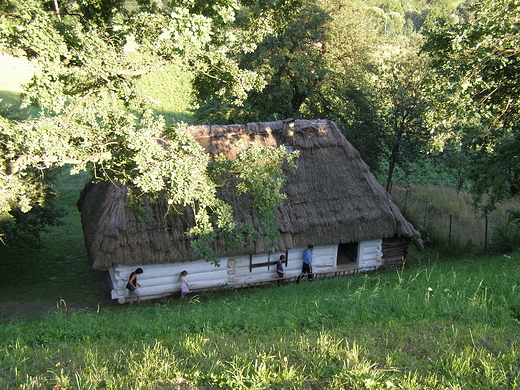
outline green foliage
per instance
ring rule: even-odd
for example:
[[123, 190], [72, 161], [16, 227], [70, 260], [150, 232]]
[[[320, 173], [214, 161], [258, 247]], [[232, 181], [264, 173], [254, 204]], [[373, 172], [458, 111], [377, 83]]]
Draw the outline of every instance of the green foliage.
[[171, 64], [152, 71], [141, 76], [137, 83], [138, 88], [142, 89], [144, 93], [150, 96], [152, 100], [151, 104], [152, 108], [156, 114], [164, 116], [167, 125], [172, 126], [176, 123], [183, 123], [194, 124], [192, 109], [192, 94], [191, 83], [193, 78], [190, 72], [186, 71], [180, 64]]
[[[238, 249], [246, 244], [248, 239], [254, 241], [261, 237], [261, 233], [254, 229], [254, 227], [249, 224], [245, 223], [236, 223], [233, 229], [223, 232], [226, 244], [230, 250], [234, 250]], [[273, 240], [278, 238], [279, 234], [276, 230], [276, 236]], [[271, 221], [267, 220], [264, 224], [265, 226]], [[267, 232], [271, 234], [271, 231]]]
[[412, 49], [391, 48], [380, 54], [380, 59], [375, 61], [377, 68], [372, 77], [372, 84], [373, 96], [372, 103], [378, 116], [380, 125], [379, 136], [385, 161], [388, 161], [388, 169], [386, 183], [386, 191], [391, 190], [394, 171], [396, 167], [414, 161], [421, 151], [426, 150], [429, 139], [429, 133], [423, 122], [423, 114], [428, 104], [426, 97], [422, 92], [424, 80], [428, 77], [428, 62], [416, 53], [411, 43]]
[[446, 138], [454, 137], [471, 159], [470, 174], [475, 184], [473, 190], [480, 197], [490, 192], [490, 210], [497, 201], [518, 193], [519, 183], [520, 161], [514, 151], [518, 151], [519, 113], [519, 93], [518, 85], [520, 45], [518, 30], [519, 22], [518, 1], [482, 0], [474, 3], [470, 8], [472, 15], [466, 20], [440, 23], [429, 30], [424, 48], [431, 56], [438, 76], [432, 80], [432, 89], [435, 94], [429, 119], [432, 129], [435, 133], [440, 146]]
[[325, 26], [327, 33], [323, 53], [326, 73], [313, 95], [303, 105], [301, 111], [304, 116], [324, 116], [337, 122], [342, 127], [347, 138], [360, 152], [373, 171], [380, 173], [386, 167], [386, 188], [390, 189], [395, 169], [414, 161], [421, 152], [426, 151], [430, 136], [424, 125], [423, 114], [429, 103], [423, 91], [423, 83], [428, 75], [428, 62], [426, 58], [418, 55], [420, 37], [403, 29], [406, 23], [404, 10], [411, 6], [395, 2], [371, 2], [367, 4], [337, 0], [319, 2], [331, 19]]
[[10, 245], [39, 247], [41, 245], [40, 234], [45, 228], [61, 224], [60, 218], [64, 216], [65, 212], [57, 203], [57, 195], [52, 186], [55, 181], [57, 172], [50, 170], [43, 176], [41, 172], [33, 170], [28, 170], [20, 177], [23, 181], [14, 182], [13, 177], [0, 178], [0, 190], [6, 192], [11, 191], [13, 184], [18, 187], [18, 197], [14, 199], [0, 197], [0, 230], [3, 242]]
[[518, 152], [520, 149], [520, 121], [511, 131], [501, 136], [495, 142], [492, 150], [476, 149], [470, 149], [467, 153], [470, 159], [469, 170], [469, 177], [472, 183], [472, 189], [475, 194], [475, 198], [478, 203], [483, 204], [483, 208], [484, 212], [488, 213], [493, 210], [500, 201], [520, 195], [520, 160]]
[[286, 196], [281, 190], [285, 183], [285, 178], [282, 174], [282, 165], [287, 161], [290, 168], [296, 169], [293, 159], [298, 156], [298, 152], [291, 153], [286, 151], [284, 147], [274, 148], [265, 148], [256, 143], [237, 155], [234, 166], [240, 180], [237, 186], [238, 193], [250, 193], [254, 196], [255, 204], [254, 209], [264, 228], [266, 228], [266, 236], [270, 244], [273, 248], [277, 245], [277, 241], [279, 234], [273, 208], [282, 203]]
[[[265, 37], [254, 51], [237, 54], [241, 67], [258, 73], [266, 83], [260, 90], [251, 90], [241, 105], [229, 103], [216, 92], [223, 87], [225, 80], [219, 82], [209, 80], [209, 77], [200, 78], [195, 85], [196, 95], [199, 102], [196, 117], [199, 121], [208, 121], [212, 123], [241, 123], [251, 121], [273, 120], [300, 116], [300, 108], [305, 101], [314, 94], [315, 90], [324, 77], [326, 72], [323, 56], [326, 37], [325, 23], [330, 19], [324, 10], [313, 3], [307, 1], [297, 10], [298, 17], [292, 19], [275, 34]], [[287, 18], [287, 15], [279, 15], [277, 19]]]
[[[214, 184], [207, 175], [208, 157], [197, 143], [187, 135], [182, 126], [173, 125], [151, 110], [154, 102], [150, 95], [138, 87], [137, 82], [142, 75], [172, 63], [190, 69], [196, 81], [202, 75], [225, 81], [219, 93], [235, 101], [240, 101], [250, 89], [258, 87], [263, 81], [256, 72], [241, 69], [233, 53], [253, 50], [255, 46], [283, 23], [284, 17], [273, 17], [283, 10], [288, 18], [295, 1], [285, 1], [272, 4], [268, 8], [251, 1], [201, 2], [170, 6], [153, 1], [128, 2], [122, 1], [113, 2], [93, 0], [77, 3], [44, 3], [32, 0], [13, 4], [13, 14], [0, 16], [0, 44], [3, 49], [32, 59], [38, 69], [27, 86], [23, 98], [24, 105], [37, 107], [41, 114], [33, 118], [10, 120], [1, 117], [0, 156], [0, 212], [5, 216], [15, 205], [26, 213], [33, 204], [44, 198], [33, 195], [39, 184], [32, 172], [72, 163], [76, 172], [90, 168], [97, 180], [114, 180], [130, 186], [132, 197], [139, 197], [145, 194], [152, 198], [165, 197], [172, 206], [192, 207], [196, 220], [195, 234], [211, 234], [213, 227], [227, 223], [229, 211], [215, 195]], [[129, 55], [126, 50], [131, 42], [137, 52]], [[211, 210], [218, 210], [213, 221], [210, 216]]]
[[[452, 156], [447, 156], [448, 150], [443, 153], [437, 154], [427, 154], [429, 155], [420, 154], [412, 161], [405, 160], [397, 167], [393, 176], [393, 183], [398, 186], [403, 187], [407, 187], [419, 185], [444, 186], [461, 190], [465, 179], [459, 176], [459, 169], [465, 169], [466, 165], [457, 165], [451, 164], [451, 160]], [[384, 183], [387, 177], [386, 175], [381, 175], [380, 181]], [[386, 164], [381, 167], [383, 171], [388, 172]], [[458, 153], [454, 156], [459, 157]]]
[[500, 252], [512, 252], [520, 250], [520, 211], [511, 209], [506, 211], [506, 214], [504, 220], [496, 225], [493, 229], [494, 232], [493, 237], [493, 244], [496, 250]]
[[34, 206], [27, 213], [17, 209], [9, 211], [13, 219], [0, 220], [0, 230], [2, 233], [2, 241], [11, 245], [26, 247], [32, 247], [37, 248], [42, 246], [41, 236], [41, 232], [50, 226], [56, 226], [62, 223], [61, 219], [65, 214], [64, 210], [56, 206]]
[[[290, 168], [296, 169], [293, 159], [298, 156], [297, 152], [291, 153], [287, 152], [284, 147], [264, 147], [257, 143], [253, 143], [237, 154], [236, 159], [231, 161], [226, 159], [222, 156], [216, 156], [215, 161], [208, 166], [208, 173], [217, 187], [236, 183], [236, 191], [238, 195], [251, 194], [253, 199], [253, 210], [260, 223], [260, 228], [257, 232], [251, 225], [234, 222], [232, 207], [218, 200], [214, 203], [206, 207], [207, 213], [204, 218], [206, 225], [199, 221], [198, 225], [191, 229], [190, 233], [195, 236], [192, 246], [197, 252], [214, 263], [218, 262], [209, 246], [217, 232], [223, 234], [229, 247], [233, 248], [246, 243], [247, 239], [254, 240], [261, 236], [265, 237], [273, 248], [277, 245], [279, 234], [273, 209], [284, 201], [286, 195], [281, 191], [285, 183], [285, 178], [282, 173], [282, 166], [287, 163]], [[214, 224], [210, 221], [216, 217]]]
[[323, 55], [327, 72], [314, 94], [304, 104], [301, 110], [303, 115], [307, 117], [323, 117], [336, 121], [344, 130], [348, 140], [358, 149], [367, 163], [373, 168], [377, 167], [381, 149], [378, 141], [379, 135], [378, 131], [379, 127], [375, 110], [370, 99], [370, 85], [368, 77], [372, 63], [372, 55], [378, 45], [377, 29], [370, 23], [371, 18], [366, 7], [357, 2], [343, 1], [335, 1], [319, 2], [330, 18], [325, 27], [327, 32]]

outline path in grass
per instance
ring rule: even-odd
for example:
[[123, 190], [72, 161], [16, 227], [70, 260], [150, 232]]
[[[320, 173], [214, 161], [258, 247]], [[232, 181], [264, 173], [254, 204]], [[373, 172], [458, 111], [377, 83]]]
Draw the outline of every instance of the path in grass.
[[93, 270], [87, 257], [80, 220], [80, 215], [75, 205], [84, 184], [89, 178], [86, 174], [72, 176], [65, 170], [59, 180], [60, 205], [69, 213], [63, 220], [64, 225], [51, 228], [42, 235], [44, 247], [35, 249], [28, 249], [5, 247], [0, 248], [0, 283], [2, 290], [0, 297], [0, 321], [7, 321], [13, 318], [33, 319], [58, 308], [58, 306], [65, 307], [69, 310], [96, 310], [100, 307], [112, 306], [116, 304], [110, 298], [110, 290], [107, 272]]

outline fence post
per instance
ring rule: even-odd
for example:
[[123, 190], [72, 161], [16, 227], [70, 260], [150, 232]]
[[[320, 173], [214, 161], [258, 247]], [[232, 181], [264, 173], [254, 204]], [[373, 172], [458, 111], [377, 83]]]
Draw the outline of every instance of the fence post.
[[428, 214], [428, 202], [427, 200], [425, 210], [424, 221], [423, 225], [426, 230], [427, 212]]
[[485, 231], [484, 246], [484, 250], [487, 251], [488, 232], [488, 219], [486, 216], [485, 221]]
[[448, 246], [451, 246], [451, 240], [452, 224], [452, 220], [453, 216], [451, 213], [449, 216], [449, 233], [448, 242]]
[[406, 219], [406, 214], [407, 202], [409, 189], [406, 189], [405, 193], [404, 208], [403, 213], [403, 215]]

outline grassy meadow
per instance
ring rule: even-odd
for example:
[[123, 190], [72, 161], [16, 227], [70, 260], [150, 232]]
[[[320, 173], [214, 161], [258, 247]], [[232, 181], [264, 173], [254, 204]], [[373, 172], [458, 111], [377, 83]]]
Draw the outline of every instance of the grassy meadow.
[[364, 276], [324, 280], [224, 294], [215, 300], [201, 294], [182, 304], [175, 298], [129, 306], [70, 311], [63, 306], [33, 320], [14, 319], [0, 325], [0, 389], [351, 389], [520, 389], [520, 300], [520, 255], [478, 258], [437, 259], [433, 253], [414, 255], [415, 265]]
[[0, 321], [7, 321], [13, 316], [36, 318], [42, 314], [54, 309], [59, 304], [77, 308], [96, 308], [100, 305], [108, 305], [112, 303], [105, 298], [109, 295], [108, 275], [104, 272], [96, 271], [91, 268], [85, 248], [79, 213], [75, 204], [84, 185], [91, 178], [87, 173], [72, 175], [65, 168], [58, 178], [57, 188], [60, 194], [59, 205], [68, 213], [63, 219], [63, 225], [50, 228], [41, 234], [44, 245], [42, 248], [21, 248], [0, 244], [0, 282], [3, 288], [0, 298]]

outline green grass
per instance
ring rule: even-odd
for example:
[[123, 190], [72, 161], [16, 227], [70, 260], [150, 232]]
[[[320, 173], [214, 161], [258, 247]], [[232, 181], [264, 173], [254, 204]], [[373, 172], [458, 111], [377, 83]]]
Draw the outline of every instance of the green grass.
[[[175, 298], [144, 302], [138, 306], [118, 305], [109, 299], [106, 274], [91, 270], [86, 255], [75, 201], [88, 175], [70, 176], [65, 171], [59, 179], [60, 201], [70, 212], [63, 226], [54, 228], [43, 237], [48, 247], [43, 250], [2, 252], [1, 282], [4, 288], [0, 300], [4, 309], [0, 326], [0, 389], [378, 389], [514, 389], [520, 387], [520, 253], [481, 257], [469, 255], [449, 258], [431, 249], [421, 252], [412, 251], [406, 267], [363, 276], [232, 292], [199, 294], [183, 305]], [[15, 304], [18, 313], [4, 307]]]
[[62, 308], [33, 321], [16, 320], [1, 326], [0, 337], [0, 388], [141, 389], [208, 389], [213, 388], [236, 389], [504, 389], [520, 387], [520, 297], [518, 293], [520, 256], [452, 259], [448, 261], [438, 261], [421, 253], [413, 267], [346, 279], [334, 279], [233, 293], [216, 300], [206, 300], [204, 296], [195, 297], [187, 304], [180, 304], [177, 299], [163, 300], [160, 306], [153, 303], [70, 313]]
[[20, 98], [23, 85], [29, 82], [34, 70], [34, 66], [24, 58], [11, 56], [3, 53], [0, 53], [0, 82], [0, 113], [11, 119], [19, 119], [28, 117], [30, 113], [29, 109], [20, 110]]
[[[177, 63], [173, 63], [157, 67], [139, 77], [136, 83], [137, 88], [151, 100], [151, 107], [156, 115], [162, 115], [165, 119], [167, 125], [172, 125], [182, 122], [188, 124], [193, 124], [193, 111], [194, 105], [191, 86], [193, 74]], [[129, 59], [137, 61], [142, 60], [142, 55], [134, 51], [127, 51]]]
[[313, 282], [214, 294], [198, 294], [183, 304], [176, 298], [144, 302], [135, 306], [119, 305], [110, 300], [106, 273], [91, 270], [85, 252], [78, 213], [74, 205], [88, 175], [70, 176], [65, 171], [58, 180], [62, 203], [70, 212], [63, 226], [54, 228], [43, 236], [47, 246], [44, 250], [2, 252], [0, 281], [4, 287], [0, 299], [3, 309], [0, 324], [0, 389], [310, 389], [520, 389], [520, 252], [509, 255], [447, 257], [430, 248], [422, 252], [411, 251], [406, 267], [357, 277], [319, 280]]
[[58, 203], [67, 211], [62, 226], [54, 227], [41, 234], [45, 246], [43, 248], [25, 249], [1, 245], [0, 250], [0, 282], [3, 287], [2, 297], [0, 299], [3, 308], [0, 312], [0, 319], [7, 320], [14, 314], [37, 316], [56, 307], [60, 302], [66, 302], [72, 307], [96, 307], [100, 304], [104, 305], [109, 292], [107, 273], [93, 270], [87, 257], [80, 221], [80, 214], [75, 205], [81, 190], [90, 177], [85, 173], [71, 176], [68, 170], [64, 169], [57, 184], [61, 197]]
[[144, 75], [139, 81], [138, 86], [154, 100], [153, 108], [156, 113], [164, 116], [167, 124], [172, 125], [178, 122], [183, 122], [189, 124], [193, 124], [193, 114], [192, 110], [191, 81], [192, 75], [175, 65], [170, 65]]
[[[153, 101], [152, 107], [156, 114], [164, 116], [167, 124], [172, 125], [178, 122], [193, 124], [193, 108], [191, 92], [191, 82], [192, 74], [175, 64], [171, 64], [152, 71], [143, 75], [137, 82], [137, 87]], [[22, 119], [38, 113], [34, 108], [30, 109], [20, 110], [20, 98], [23, 85], [30, 81], [35, 67], [28, 61], [23, 58], [15, 57], [0, 53], [0, 92], [0, 112], [11, 118]], [[129, 52], [129, 57], [137, 57], [137, 53]]]

